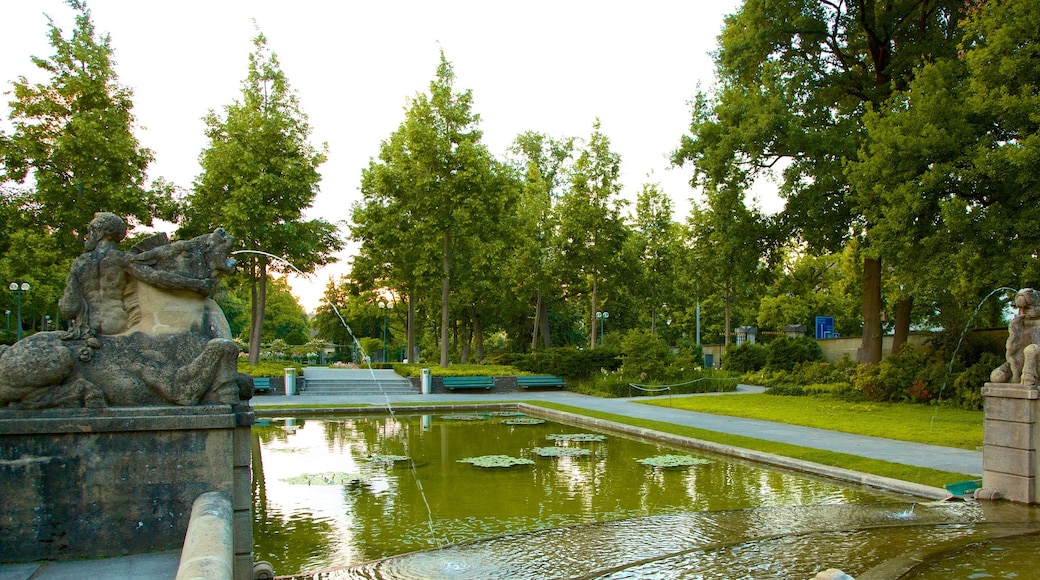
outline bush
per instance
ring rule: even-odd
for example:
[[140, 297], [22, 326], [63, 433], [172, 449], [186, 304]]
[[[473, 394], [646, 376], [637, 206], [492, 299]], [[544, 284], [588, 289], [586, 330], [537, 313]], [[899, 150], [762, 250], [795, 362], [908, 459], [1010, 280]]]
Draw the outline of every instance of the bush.
[[786, 336], [782, 336], [771, 341], [765, 347], [765, 366], [770, 369], [777, 370], [792, 370], [800, 363], [821, 361], [825, 360], [822, 351], [815, 339], [807, 337], [794, 338]]
[[669, 353], [667, 345], [660, 339], [643, 330], [631, 330], [625, 334], [621, 342], [622, 350], [622, 370], [624, 375], [633, 381], [642, 382], [648, 379], [664, 379]]
[[962, 408], [970, 410], [983, 410], [983, 399], [981, 392], [984, 383], [990, 381], [990, 372], [1005, 361], [994, 353], [984, 353], [979, 357], [979, 361], [957, 376], [953, 383], [953, 395], [950, 400], [954, 404]]
[[742, 373], [747, 373], [760, 370], [765, 367], [766, 361], [766, 357], [765, 350], [762, 346], [746, 342], [736, 347], [730, 348], [726, 353], [723, 359], [722, 369]]
[[608, 348], [600, 348], [589, 350], [580, 350], [570, 347], [557, 347], [541, 350], [528, 354], [515, 356], [513, 365], [518, 369], [537, 374], [549, 374], [562, 376], [571, 379], [587, 378], [603, 369], [614, 371], [618, 369], [620, 365], [619, 351]]

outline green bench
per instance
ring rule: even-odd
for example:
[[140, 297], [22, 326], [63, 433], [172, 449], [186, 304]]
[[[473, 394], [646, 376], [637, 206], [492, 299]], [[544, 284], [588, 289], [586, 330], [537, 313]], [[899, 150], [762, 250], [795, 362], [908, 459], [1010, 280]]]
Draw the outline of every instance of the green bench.
[[443, 383], [445, 388], [450, 390], [461, 389], [492, 389], [494, 385], [493, 377], [487, 376], [461, 376], [457, 377], [443, 377]]
[[521, 388], [542, 387], [566, 387], [566, 384], [562, 377], [558, 376], [544, 375], [531, 375], [527, 376], [516, 376], [517, 386]]
[[255, 376], [253, 380], [254, 384], [254, 392], [266, 392], [271, 390], [270, 378], [256, 378]]

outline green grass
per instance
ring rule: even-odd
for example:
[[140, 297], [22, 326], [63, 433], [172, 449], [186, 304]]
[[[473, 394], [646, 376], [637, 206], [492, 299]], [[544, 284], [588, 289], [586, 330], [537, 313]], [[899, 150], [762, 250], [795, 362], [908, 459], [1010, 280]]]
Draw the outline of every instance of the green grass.
[[[945, 484], [975, 478], [971, 475], [906, 465], [816, 449], [711, 431], [656, 421], [638, 419], [542, 401], [524, 401], [529, 404], [653, 430], [797, 459], [940, 488]], [[738, 395], [743, 398], [752, 395]]]
[[690, 397], [652, 400], [644, 403], [707, 413], [763, 420], [912, 442], [974, 450], [980, 449], [983, 442], [983, 413], [948, 407], [901, 403], [848, 402], [828, 397], [792, 397], [761, 394], [743, 394], [705, 397]]

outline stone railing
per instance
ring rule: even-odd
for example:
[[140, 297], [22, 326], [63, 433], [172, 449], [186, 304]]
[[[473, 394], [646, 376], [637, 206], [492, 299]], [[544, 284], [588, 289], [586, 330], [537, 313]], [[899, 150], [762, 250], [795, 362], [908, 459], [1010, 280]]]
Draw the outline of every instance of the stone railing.
[[199, 496], [194, 502], [182, 550], [176, 580], [231, 580], [234, 576], [235, 553], [234, 546], [233, 519], [234, 515], [230, 498], [223, 492], [208, 492]]

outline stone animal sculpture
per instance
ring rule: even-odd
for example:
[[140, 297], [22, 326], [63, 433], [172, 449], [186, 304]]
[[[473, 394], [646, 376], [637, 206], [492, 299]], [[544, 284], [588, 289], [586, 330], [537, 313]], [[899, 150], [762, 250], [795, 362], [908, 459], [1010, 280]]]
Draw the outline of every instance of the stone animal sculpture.
[[0, 407], [23, 408], [235, 404], [252, 396], [252, 379], [237, 372], [238, 347], [232, 342], [227, 321], [218, 305], [208, 296], [219, 279], [234, 270], [235, 262], [229, 255], [234, 239], [221, 229], [189, 240], [170, 242], [164, 234], [151, 237], [125, 253], [117, 247], [127, 232], [124, 220], [112, 213], [98, 213], [89, 226], [84, 253], [73, 263], [59, 307], [70, 323], [69, 331], [39, 332], [9, 347], [0, 347]]
[[991, 372], [991, 383], [1012, 383], [1033, 386], [1038, 384], [1038, 358], [1040, 358], [1040, 292], [1031, 288], [1025, 288], [1016, 293], [1015, 302], [1018, 311], [1009, 324], [1009, 336], [1006, 343], [1006, 362]]

